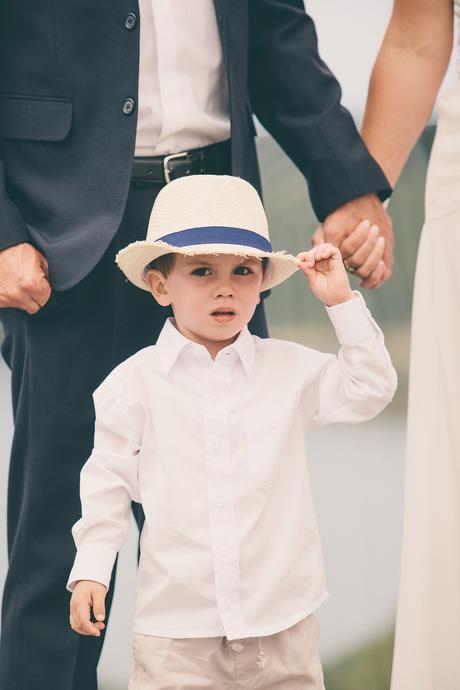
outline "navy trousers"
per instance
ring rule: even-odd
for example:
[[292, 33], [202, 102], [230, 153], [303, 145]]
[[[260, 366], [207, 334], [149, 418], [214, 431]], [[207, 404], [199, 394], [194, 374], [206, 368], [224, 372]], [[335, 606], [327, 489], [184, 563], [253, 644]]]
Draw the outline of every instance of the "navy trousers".
[[[78, 285], [64, 292], [53, 292], [48, 303], [35, 316], [18, 309], [0, 309], [5, 336], [0, 352], [12, 372], [12, 397], [15, 427], [10, 464], [7, 517], [9, 565], [3, 598], [0, 649], [0, 690], [97, 690], [96, 669], [104, 638], [79, 636], [69, 626], [69, 594], [64, 587], [76, 553], [70, 529], [81, 514], [79, 495], [79, 473], [92, 450], [94, 425], [92, 392], [115, 366], [141, 348], [154, 343], [170, 311], [158, 306], [151, 295], [131, 285], [113, 261], [117, 251], [135, 239], [144, 239], [152, 205], [159, 188], [131, 186], [124, 216], [120, 227], [100, 262]], [[251, 321], [250, 330], [263, 337], [267, 335], [262, 302]], [[132, 504], [140, 528], [144, 518], [139, 505]], [[107, 617], [110, 611], [113, 586], [107, 595]]]

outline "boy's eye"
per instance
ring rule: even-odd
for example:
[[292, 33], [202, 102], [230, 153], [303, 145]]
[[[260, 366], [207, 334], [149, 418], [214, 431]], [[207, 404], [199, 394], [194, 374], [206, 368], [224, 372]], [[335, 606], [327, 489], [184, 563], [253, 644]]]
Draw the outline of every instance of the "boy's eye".
[[239, 266], [235, 268], [235, 274], [240, 275], [247, 275], [252, 273], [253, 272], [251, 268], [247, 266]]
[[192, 275], [203, 276], [207, 275], [210, 273], [210, 269], [206, 267], [200, 267], [198, 268], [197, 268], [192, 271]]

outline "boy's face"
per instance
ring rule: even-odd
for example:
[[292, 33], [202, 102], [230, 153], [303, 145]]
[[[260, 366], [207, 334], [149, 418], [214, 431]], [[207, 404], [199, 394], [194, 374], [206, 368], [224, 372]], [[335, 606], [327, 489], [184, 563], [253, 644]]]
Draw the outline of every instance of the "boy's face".
[[147, 283], [156, 300], [163, 306], [172, 305], [177, 326], [180, 332], [191, 340], [205, 346], [213, 358], [223, 348], [235, 340], [240, 331], [250, 320], [260, 299], [260, 291], [263, 275], [262, 262], [256, 258], [247, 258], [229, 255], [207, 255], [185, 256], [177, 253], [173, 267], [166, 279], [158, 270], [152, 269], [146, 276]]

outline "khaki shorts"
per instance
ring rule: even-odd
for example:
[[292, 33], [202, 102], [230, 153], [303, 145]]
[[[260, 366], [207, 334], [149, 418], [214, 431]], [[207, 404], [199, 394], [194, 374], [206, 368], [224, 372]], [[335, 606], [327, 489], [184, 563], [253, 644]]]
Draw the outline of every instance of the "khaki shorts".
[[284, 690], [324, 690], [323, 672], [317, 649], [320, 627], [313, 613], [291, 627], [272, 635], [230, 641], [225, 637], [195, 638], [180, 638], [174, 639], [138, 634], [134, 634], [133, 647], [134, 662], [128, 690], [233, 690], [240, 689], [275, 690], [281, 686]]

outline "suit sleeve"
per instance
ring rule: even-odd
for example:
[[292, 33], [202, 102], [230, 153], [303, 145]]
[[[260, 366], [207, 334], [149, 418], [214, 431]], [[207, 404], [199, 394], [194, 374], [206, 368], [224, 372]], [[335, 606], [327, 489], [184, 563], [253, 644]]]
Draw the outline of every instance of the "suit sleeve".
[[0, 155], [0, 213], [1, 217], [0, 224], [0, 251], [14, 245], [24, 242], [30, 242], [30, 238], [28, 234], [27, 227], [18, 209], [11, 199], [7, 196], [5, 181], [4, 166]]
[[358, 132], [350, 114], [341, 104], [341, 89], [339, 83], [319, 56], [315, 28], [312, 20], [305, 12], [303, 0], [249, 0], [249, 91], [254, 114], [280, 145], [306, 178], [313, 207], [320, 222], [331, 212], [349, 200], [373, 191], [384, 201], [391, 193], [391, 188], [382, 170], [369, 153]]

